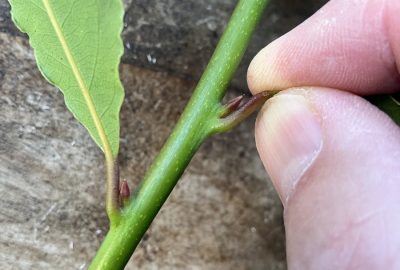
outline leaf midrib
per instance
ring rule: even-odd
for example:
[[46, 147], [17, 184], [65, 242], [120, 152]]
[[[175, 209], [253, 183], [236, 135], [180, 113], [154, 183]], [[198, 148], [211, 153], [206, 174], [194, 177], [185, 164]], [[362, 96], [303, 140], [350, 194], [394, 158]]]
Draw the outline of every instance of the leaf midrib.
[[88, 106], [89, 112], [101, 141], [106, 158], [109, 161], [113, 159], [111, 147], [102, 123], [96, 109], [95, 105], [88, 89], [83, 79], [83, 77], [78, 67], [70, 49], [66, 40], [63, 32], [52, 8], [49, 0], [41, 0], [44, 6], [47, 14], [59, 41], [75, 78], [78, 84], [83, 96], [87, 106]]

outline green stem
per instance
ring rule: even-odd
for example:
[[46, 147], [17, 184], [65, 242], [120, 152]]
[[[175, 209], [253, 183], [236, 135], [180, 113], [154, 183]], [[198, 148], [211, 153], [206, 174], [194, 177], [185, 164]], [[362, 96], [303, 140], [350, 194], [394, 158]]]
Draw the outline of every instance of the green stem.
[[106, 154], [105, 157], [107, 181], [106, 184], [106, 210], [109, 220], [111, 228], [112, 227], [117, 225], [120, 219], [120, 212], [119, 214], [120, 209], [119, 196], [120, 198], [119, 189], [119, 167], [118, 162]]
[[215, 121], [219, 117], [221, 110], [221, 101], [246, 49], [252, 34], [269, 0], [240, 0], [211, 60], [186, 108], [167, 142], [145, 176], [143, 181], [131, 200], [122, 211], [118, 224], [111, 227], [89, 269], [123, 269], [144, 234], [173, 189], [193, 156], [203, 141], [214, 131]]

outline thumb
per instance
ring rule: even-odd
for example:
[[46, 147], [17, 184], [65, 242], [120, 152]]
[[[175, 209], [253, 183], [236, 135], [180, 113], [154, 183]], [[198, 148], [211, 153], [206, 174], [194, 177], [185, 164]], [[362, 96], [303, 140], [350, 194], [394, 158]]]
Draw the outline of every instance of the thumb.
[[289, 269], [400, 269], [400, 199], [400, 129], [383, 113], [361, 98], [351, 94], [335, 90], [318, 88], [308, 88], [283, 91], [270, 100], [263, 108], [257, 120], [256, 129], [256, 143], [262, 160], [277, 190], [284, 205], [288, 263]]

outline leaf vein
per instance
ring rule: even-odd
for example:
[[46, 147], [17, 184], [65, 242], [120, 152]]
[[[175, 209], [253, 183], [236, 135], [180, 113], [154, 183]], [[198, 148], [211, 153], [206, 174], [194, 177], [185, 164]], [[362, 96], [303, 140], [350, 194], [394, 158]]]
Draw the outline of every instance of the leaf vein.
[[63, 49], [65, 55], [71, 67], [72, 72], [76, 80], [83, 95], [93, 121], [102, 144], [102, 147], [106, 156], [106, 158], [110, 163], [113, 160], [111, 147], [105, 131], [100, 118], [98, 114], [94, 103], [89, 90], [86, 85], [68, 44], [62, 29], [50, 4], [50, 0], [41, 0], [44, 6], [47, 14], [55, 32], [60, 43]]

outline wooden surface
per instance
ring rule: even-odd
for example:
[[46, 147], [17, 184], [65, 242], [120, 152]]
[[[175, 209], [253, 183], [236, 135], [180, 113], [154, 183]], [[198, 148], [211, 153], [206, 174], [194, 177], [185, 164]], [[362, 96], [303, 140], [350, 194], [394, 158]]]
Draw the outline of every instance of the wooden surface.
[[[44, 81], [36, 67], [33, 55], [25, 36], [18, 33], [9, 20], [7, 1], [0, 0], [0, 229], [0, 269], [84, 269], [96, 251], [107, 229], [107, 220], [104, 209], [103, 157], [83, 127], [79, 125], [65, 108], [61, 93]], [[272, 269], [285, 269], [284, 240], [281, 205], [269, 181], [256, 152], [253, 133], [254, 117], [230, 133], [213, 137], [203, 145], [137, 250], [127, 269]], [[212, 50], [235, 1], [184, 1], [152, 1], [146, 6], [147, 1], [126, 1], [127, 12], [127, 26], [124, 33], [126, 52], [120, 72], [127, 92], [122, 112], [121, 149], [120, 160], [122, 177], [127, 179], [132, 189], [137, 184], [168, 135], [190, 95], [195, 83], [187, 78], [197, 78]], [[290, 11], [276, 12], [283, 5], [279, 2], [274, 4], [264, 25], [285, 21], [285, 15], [289, 23], [272, 29], [287, 30], [306, 16], [322, 1], [311, 1], [308, 8], [297, 9], [286, 1]], [[258, 33], [247, 57], [248, 60], [268, 41], [279, 35], [279, 31], [272, 31], [264, 36]], [[235, 81], [234, 86], [244, 85], [245, 63]], [[153, 39], [148, 39], [151, 28], [156, 35]], [[239, 93], [234, 90], [230, 90], [230, 98]], [[178, 35], [160, 35], [169, 31]], [[189, 14], [190, 3], [196, 8]], [[148, 60], [148, 54], [158, 60]], [[153, 16], [160, 16], [156, 23]]]

